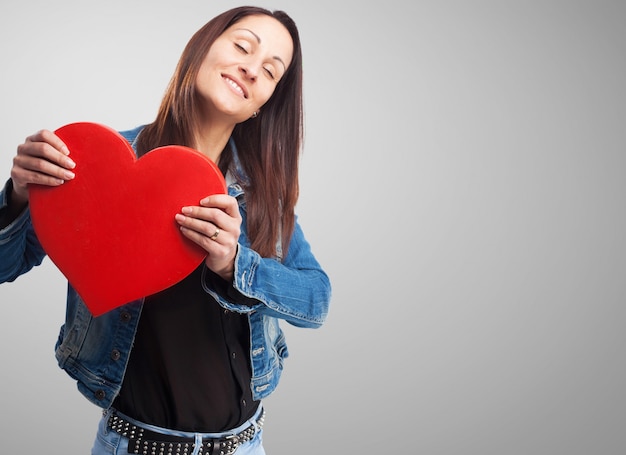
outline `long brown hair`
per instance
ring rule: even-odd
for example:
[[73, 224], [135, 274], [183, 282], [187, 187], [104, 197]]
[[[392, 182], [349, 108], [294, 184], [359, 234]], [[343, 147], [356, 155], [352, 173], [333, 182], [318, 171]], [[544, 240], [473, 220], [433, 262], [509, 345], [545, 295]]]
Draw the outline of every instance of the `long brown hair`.
[[[244, 17], [251, 15], [267, 15], [275, 18], [288, 30], [293, 41], [293, 55], [289, 67], [277, 85], [273, 94], [263, 106], [258, 116], [236, 125], [233, 134], [240, 161], [248, 179], [245, 184], [247, 213], [247, 229], [252, 248], [265, 258], [277, 255], [276, 244], [280, 239], [283, 254], [286, 254], [295, 222], [294, 210], [299, 191], [298, 166], [303, 137], [302, 81], [302, 55], [298, 29], [293, 20], [283, 11], [271, 11], [257, 7], [245, 6], [229, 10], [215, 17], [194, 34], [184, 49], [160, 106], [155, 121], [144, 128], [138, 138], [138, 154], [142, 155], [156, 147], [174, 144], [192, 146], [198, 105], [195, 83], [200, 66], [211, 45], [225, 30]], [[231, 150], [227, 146], [220, 157], [220, 167], [225, 173], [232, 160]]]

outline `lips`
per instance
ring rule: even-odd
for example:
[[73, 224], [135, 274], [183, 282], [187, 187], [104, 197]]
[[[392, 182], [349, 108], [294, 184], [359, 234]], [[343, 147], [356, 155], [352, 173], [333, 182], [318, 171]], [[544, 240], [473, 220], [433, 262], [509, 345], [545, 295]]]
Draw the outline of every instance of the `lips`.
[[223, 79], [237, 92], [242, 96], [247, 99], [248, 98], [248, 94], [245, 88], [241, 85], [235, 80], [228, 76], [224, 75], [222, 75]]

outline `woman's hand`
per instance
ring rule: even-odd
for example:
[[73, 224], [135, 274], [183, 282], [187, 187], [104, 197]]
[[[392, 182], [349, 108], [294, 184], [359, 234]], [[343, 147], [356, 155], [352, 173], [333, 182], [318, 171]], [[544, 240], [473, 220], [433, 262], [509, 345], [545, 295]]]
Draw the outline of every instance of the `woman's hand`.
[[68, 148], [58, 136], [47, 130], [42, 130], [26, 138], [24, 143], [18, 146], [16, 155], [13, 160], [13, 165], [11, 171], [11, 176], [13, 183], [13, 191], [11, 195], [11, 201], [14, 206], [25, 206], [28, 201], [28, 185], [32, 183], [51, 186], [58, 186], [74, 178], [74, 174], [71, 170], [76, 166], [70, 157]]
[[175, 217], [181, 228], [183, 235], [197, 244], [207, 251], [208, 255], [205, 261], [207, 267], [227, 281], [232, 280], [234, 269], [234, 261], [241, 229], [242, 220], [236, 198], [223, 194], [208, 196], [200, 201], [200, 206], [191, 206], [183, 207], [180, 214]]

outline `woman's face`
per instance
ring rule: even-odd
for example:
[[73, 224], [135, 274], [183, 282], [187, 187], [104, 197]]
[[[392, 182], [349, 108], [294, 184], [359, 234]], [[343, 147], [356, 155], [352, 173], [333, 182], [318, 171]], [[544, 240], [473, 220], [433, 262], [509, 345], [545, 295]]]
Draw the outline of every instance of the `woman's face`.
[[277, 20], [267, 15], [254, 15], [245, 17], [227, 29], [211, 46], [200, 67], [196, 81], [196, 88], [200, 99], [204, 101], [204, 113], [211, 118], [220, 117], [239, 123], [248, 119], [272, 96], [278, 82], [284, 74], [291, 61], [293, 50], [293, 44], [289, 31]]

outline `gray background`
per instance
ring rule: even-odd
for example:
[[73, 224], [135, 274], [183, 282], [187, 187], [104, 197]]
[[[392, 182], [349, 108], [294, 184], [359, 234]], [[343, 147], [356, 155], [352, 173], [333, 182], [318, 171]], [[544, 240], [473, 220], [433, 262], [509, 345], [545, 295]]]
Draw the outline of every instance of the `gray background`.
[[[318, 331], [285, 327], [291, 352], [280, 388], [268, 401], [266, 447], [269, 454], [367, 453], [472, 454], [619, 454], [626, 448], [625, 342], [626, 188], [626, 4], [621, 1], [342, 1], [292, 2], [276, 0], [261, 6], [286, 9], [300, 26], [305, 54], [307, 134], [302, 164], [302, 195], [298, 208], [303, 228], [335, 285], [329, 322]], [[121, 130], [151, 120], [185, 42], [208, 18], [236, 4], [223, 1], [46, 1], [4, 1], [0, 7], [0, 93], [1, 105], [0, 166], [7, 178], [17, 143], [40, 128], [54, 129], [72, 121], [96, 121]], [[64, 312], [65, 280], [48, 260], [41, 267], [11, 284], [0, 285], [0, 358], [4, 359], [0, 388], [0, 447], [6, 451], [20, 446], [39, 453], [89, 453], [100, 411], [80, 396], [73, 382], [55, 366], [53, 346]]]

